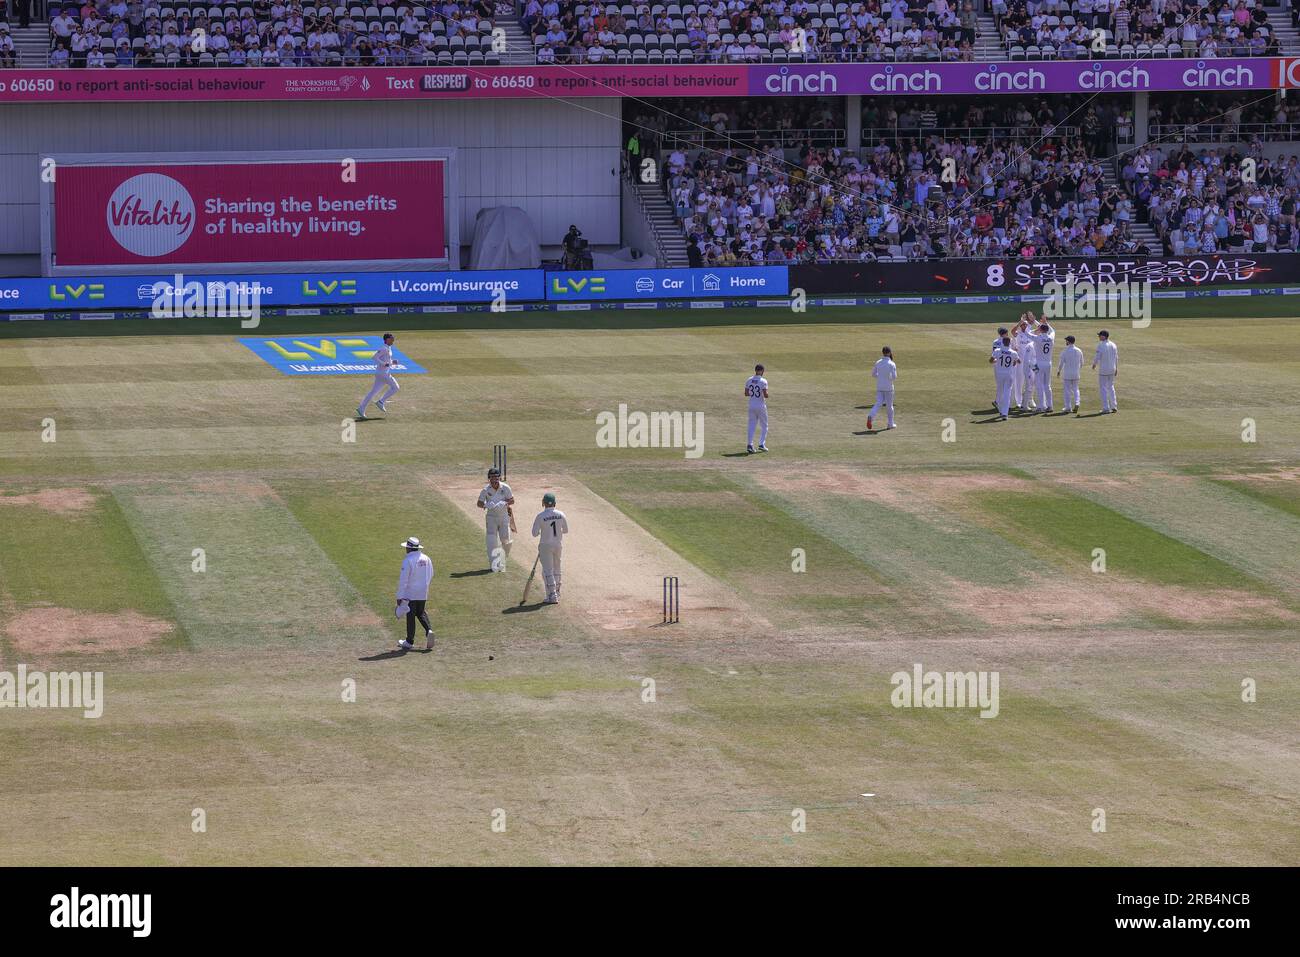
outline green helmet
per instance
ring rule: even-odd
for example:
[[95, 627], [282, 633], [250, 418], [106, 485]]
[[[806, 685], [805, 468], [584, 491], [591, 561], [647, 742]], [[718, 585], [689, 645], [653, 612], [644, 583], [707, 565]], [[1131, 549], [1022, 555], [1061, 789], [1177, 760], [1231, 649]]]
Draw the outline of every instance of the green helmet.
[[542, 504], [546, 507], [554, 507], [556, 504], [556, 496], [552, 493], [548, 492], [543, 495]]

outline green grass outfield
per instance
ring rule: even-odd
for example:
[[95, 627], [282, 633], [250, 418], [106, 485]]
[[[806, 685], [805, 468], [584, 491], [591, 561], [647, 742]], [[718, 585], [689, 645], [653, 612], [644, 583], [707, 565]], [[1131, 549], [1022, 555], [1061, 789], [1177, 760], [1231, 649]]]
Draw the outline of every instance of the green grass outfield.
[[[104, 671], [105, 713], [0, 708], [0, 864], [543, 863], [578, 864], [1300, 864], [1300, 596], [1300, 312], [1286, 296], [1157, 302], [1150, 328], [1107, 323], [1120, 350], [1119, 415], [1098, 417], [1096, 380], [1085, 371], [1082, 414], [987, 422], [993, 377], [985, 361], [994, 326], [1015, 321], [1016, 305], [684, 312], [265, 319], [257, 336], [395, 331], [399, 348], [431, 373], [406, 376], [389, 413], [341, 436], [369, 377], [284, 377], [239, 344], [233, 322], [0, 323], [0, 669]], [[506, 443], [524, 533], [544, 488], [555, 488], [573, 518], [563, 605], [517, 609], [527, 567], [485, 576], [482, 528], [468, 508], [496, 443]], [[424, 538], [438, 568], [430, 604], [440, 641], [434, 654], [395, 655], [391, 597], [405, 536]], [[998, 672], [1000, 712], [892, 707], [890, 676], [920, 663], [926, 670]], [[597, 448], [595, 416], [623, 403], [633, 410], [704, 413], [704, 451]], [[896, 350], [899, 431], [864, 435], [870, 366], [884, 343]], [[760, 360], [772, 384], [770, 454], [745, 457], [743, 382]], [[683, 576], [682, 624], [660, 626], [661, 574]], [[1061, 322], [1091, 360], [1098, 321]]]

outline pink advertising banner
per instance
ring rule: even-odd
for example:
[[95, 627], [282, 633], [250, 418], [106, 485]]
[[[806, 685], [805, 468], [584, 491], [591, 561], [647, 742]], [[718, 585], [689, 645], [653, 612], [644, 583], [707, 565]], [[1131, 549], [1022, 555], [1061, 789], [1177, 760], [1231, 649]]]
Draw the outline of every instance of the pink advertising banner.
[[60, 267], [107, 267], [206, 264], [365, 262], [444, 259], [444, 162], [438, 159], [358, 160], [346, 176], [337, 157], [330, 162], [282, 161], [212, 163], [60, 163], [54, 186], [55, 262]]
[[0, 72], [0, 102], [67, 102], [249, 100], [311, 101], [506, 98], [856, 95], [1025, 93], [1270, 90], [1300, 84], [1300, 60], [1277, 58], [1226, 58], [904, 64], [720, 64], [677, 66], [610, 65], [446, 68], [275, 68], [67, 70], [11, 70]]

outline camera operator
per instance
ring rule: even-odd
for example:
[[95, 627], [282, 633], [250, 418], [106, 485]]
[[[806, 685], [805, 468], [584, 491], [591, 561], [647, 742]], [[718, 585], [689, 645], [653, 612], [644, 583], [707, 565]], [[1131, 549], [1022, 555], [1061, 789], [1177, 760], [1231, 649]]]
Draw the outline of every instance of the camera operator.
[[582, 234], [576, 225], [571, 225], [562, 242], [563, 248], [563, 258], [564, 268], [568, 270], [576, 270], [581, 268], [581, 253], [586, 244], [581, 238]]

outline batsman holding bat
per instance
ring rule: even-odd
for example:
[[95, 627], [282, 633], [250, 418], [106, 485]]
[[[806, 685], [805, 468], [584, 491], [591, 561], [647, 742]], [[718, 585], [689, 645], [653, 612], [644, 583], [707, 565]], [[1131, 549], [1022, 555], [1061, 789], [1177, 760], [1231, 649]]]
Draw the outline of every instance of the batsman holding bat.
[[509, 486], [501, 481], [500, 470], [494, 467], [488, 471], [488, 483], [479, 494], [476, 506], [485, 510], [486, 528], [486, 546], [489, 566], [493, 572], [504, 572], [512, 543], [513, 517], [510, 511], [515, 499]]
[[542, 498], [543, 510], [535, 517], [532, 529], [532, 537], [539, 538], [538, 557], [542, 567], [546, 593], [543, 604], [558, 604], [561, 586], [561, 571], [562, 537], [569, 532], [566, 515], [556, 508], [556, 496], [548, 491]]

